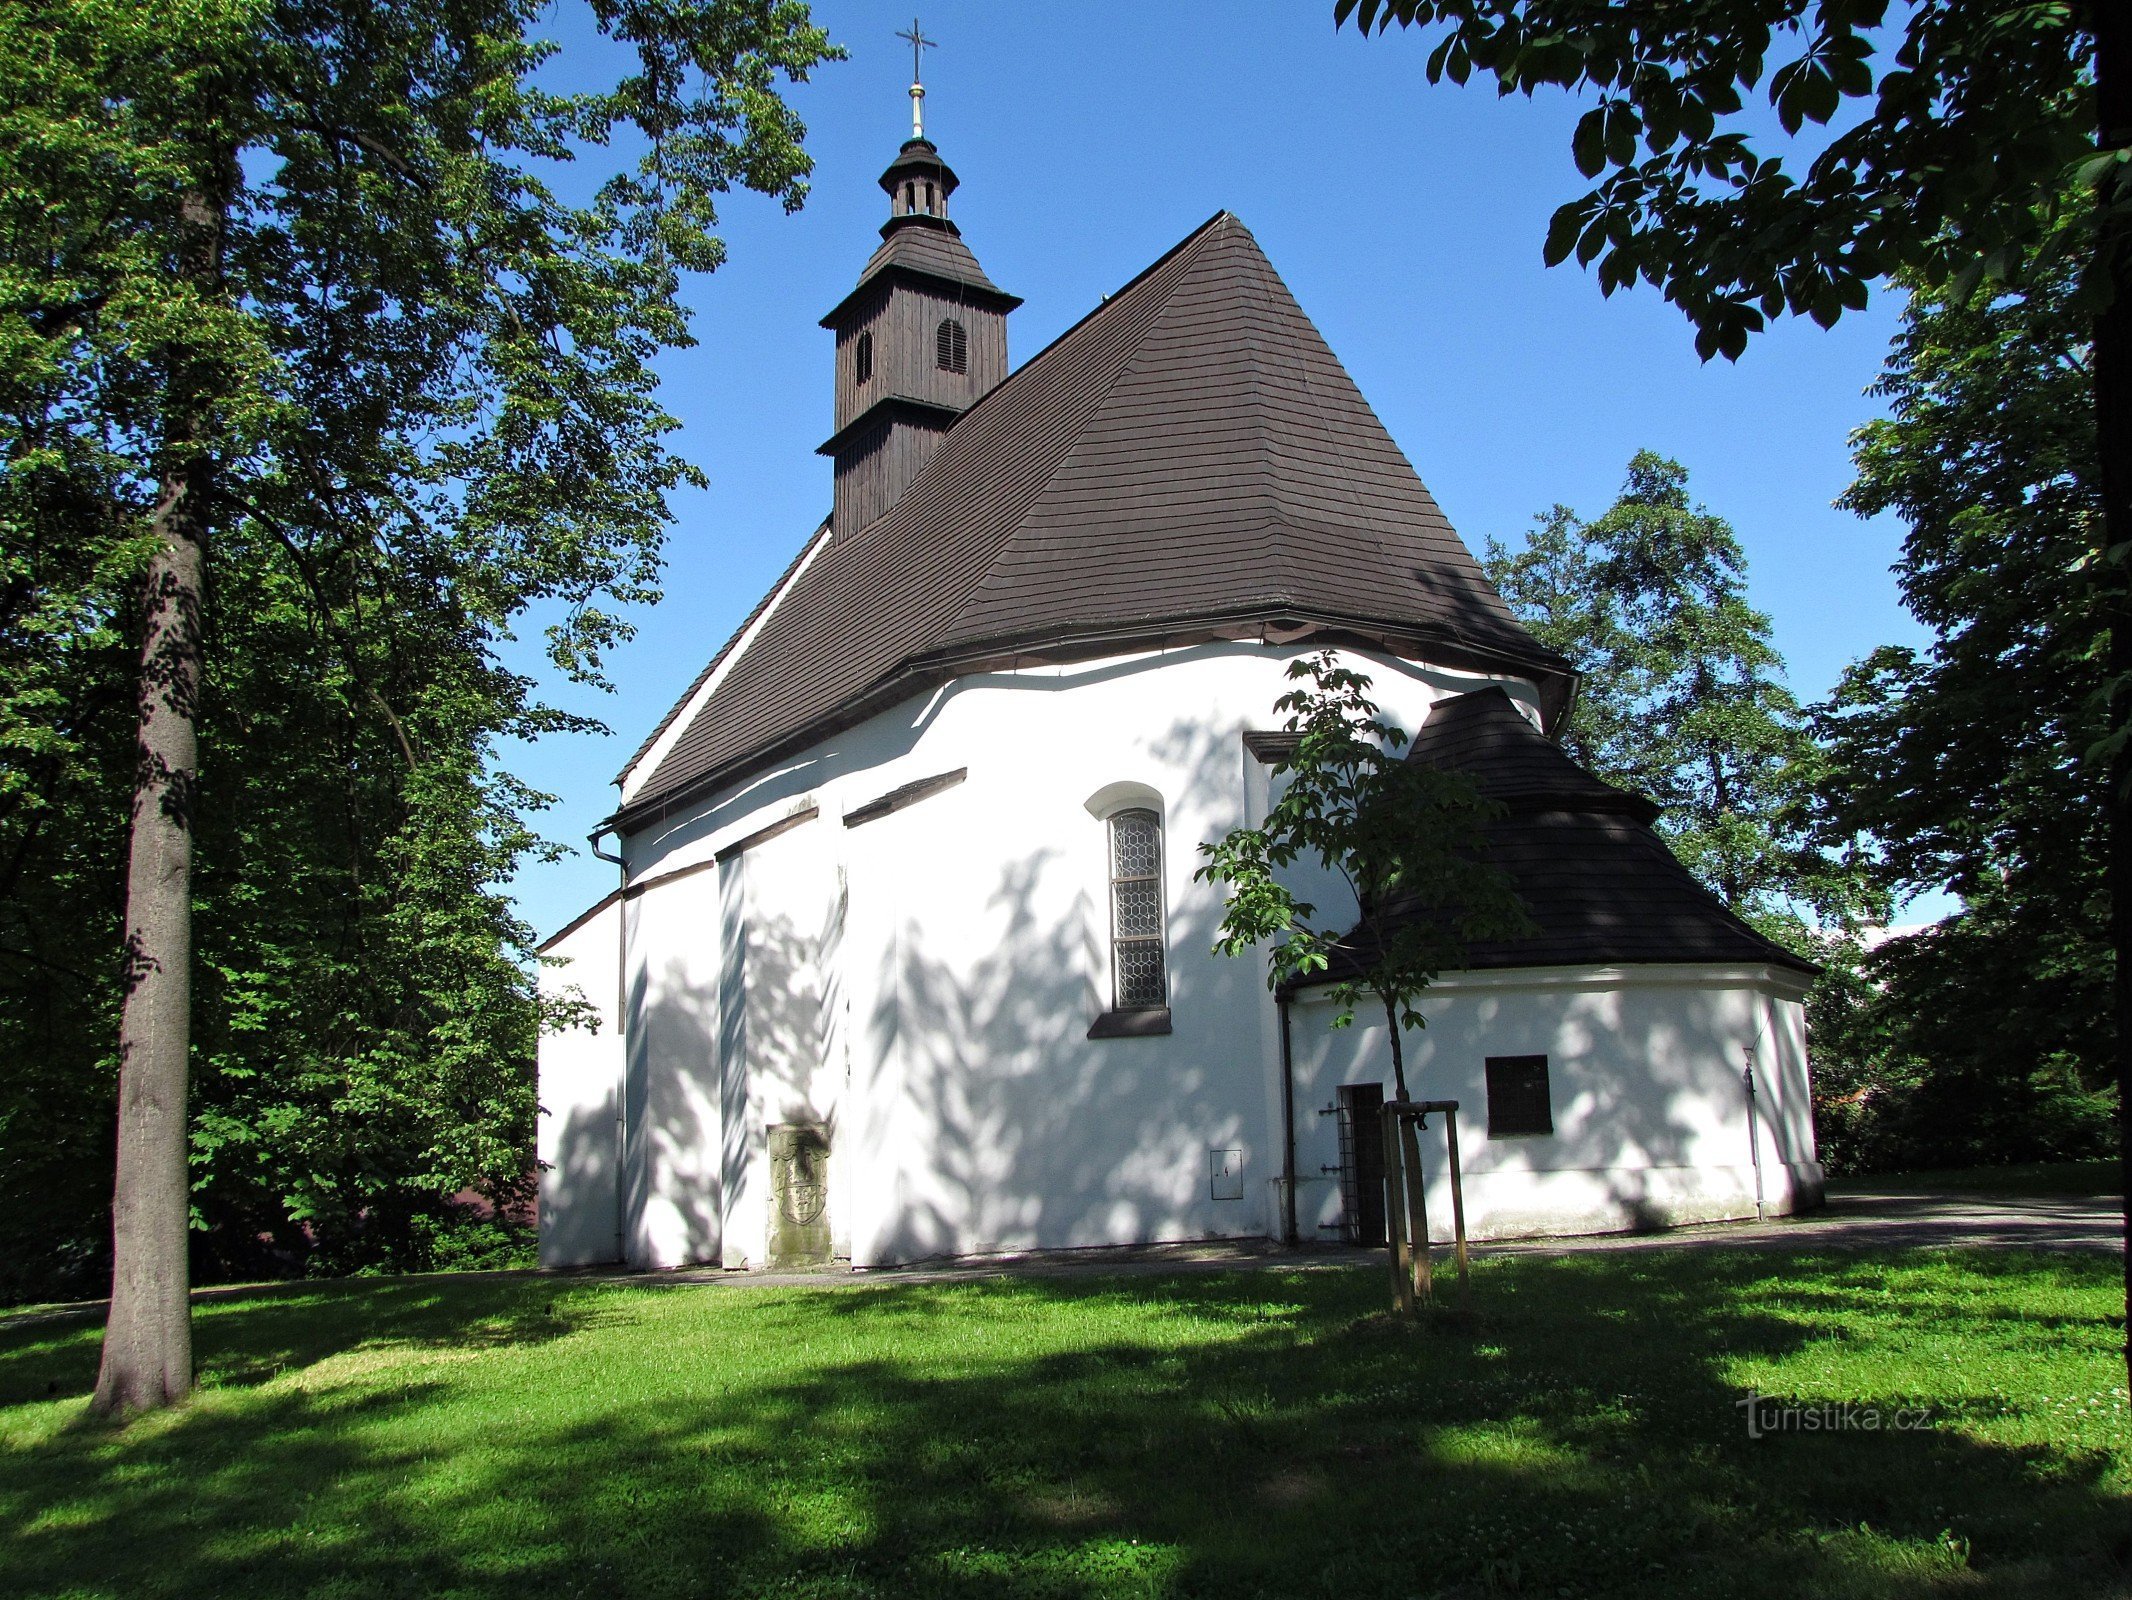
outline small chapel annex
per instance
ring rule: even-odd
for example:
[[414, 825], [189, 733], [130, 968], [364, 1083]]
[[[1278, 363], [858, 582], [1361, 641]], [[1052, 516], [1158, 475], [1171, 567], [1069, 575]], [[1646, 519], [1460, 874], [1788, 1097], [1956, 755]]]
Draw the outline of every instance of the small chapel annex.
[[779, 580], [628, 761], [610, 821], [623, 884], [547, 943], [543, 985], [580, 991], [601, 1023], [542, 1042], [540, 1257], [545, 1264], [885, 1265], [953, 1255], [1219, 1238], [1370, 1241], [1383, 1216], [1363, 1160], [1391, 1070], [1381, 1023], [1338, 1030], [1316, 991], [1268, 992], [1262, 964], [1213, 954], [1221, 891], [1193, 878], [1200, 844], [1265, 814], [1281, 744], [1273, 705], [1297, 656], [1333, 646], [1372, 675], [1383, 712], [1416, 735], [1411, 757], [1463, 769], [1504, 808], [1489, 840], [1532, 911], [1531, 937], [1479, 949], [1431, 990], [1406, 1058], [1417, 1095], [1460, 1101], [1468, 1224], [1478, 1237], [1650, 1227], [1791, 1210], [1819, 1199], [1801, 1000], [1812, 969], [1738, 920], [1690, 878], [1651, 829], [1654, 807], [1577, 769], [1548, 734], [1574, 693], [1573, 673], [1522, 629], [1241, 221], [1219, 212], [1017, 369], [1007, 355], [1013, 296], [990, 281], [948, 214], [957, 176], [921, 132], [881, 175], [891, 213], [853, 290], [822, 319], [834, 335], [833, 507]]

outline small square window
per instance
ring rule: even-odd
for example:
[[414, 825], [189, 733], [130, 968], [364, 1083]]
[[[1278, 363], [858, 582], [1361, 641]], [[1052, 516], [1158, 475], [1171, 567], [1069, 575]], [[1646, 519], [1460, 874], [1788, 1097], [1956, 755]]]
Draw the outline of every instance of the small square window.
[[1489, 1137], [1553, 1134], [1547, 1055], [1541, 1055], [1486, 1057], [1487, 1133]]

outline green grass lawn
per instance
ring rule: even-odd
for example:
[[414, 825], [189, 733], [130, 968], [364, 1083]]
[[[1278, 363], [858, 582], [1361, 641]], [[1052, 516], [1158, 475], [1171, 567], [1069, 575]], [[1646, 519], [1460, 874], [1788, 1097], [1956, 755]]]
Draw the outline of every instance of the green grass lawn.
[[[512, 1275], [270, 1287], [205, 1304], [197, 1319], [203, 1390], [193, 1405], [115, 1434], [81, 1424], [99, 1330], [84, 1319], [0, 1319], [0, 1593], [11, 1596], [1132, 1595], [1399, 1597], [1412, 1595], [2049, 1596], [2125, 1593], [2132, 1533], [2115, 1262], [2107, 1257], [2002, 1253], [1782, 1254], [1703, 1250], [1481, 1260], [1474, 1322], [1404, 1330], [1379, 1315], [1383, 1276], [1354, 1269], [771, 1290], [722, 1285], [646, 1287]], [[1738, 1401], [1748, 1393], [1885, 1407], [1880, 1431], [1787, 1432], [1750, 1440]], [[1896, 1408], [1925, 1408], [1927, 1427], [1892, 1428]]]

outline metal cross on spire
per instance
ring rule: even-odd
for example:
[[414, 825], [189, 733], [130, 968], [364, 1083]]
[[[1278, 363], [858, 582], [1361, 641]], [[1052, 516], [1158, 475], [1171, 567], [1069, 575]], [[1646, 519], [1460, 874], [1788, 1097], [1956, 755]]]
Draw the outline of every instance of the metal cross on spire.
[[912, 138], [923, 138], [922, 105], [925, 91], [922, 82], [922, 49], [927, 48], [938, 48], [937, 42], [923, 36], [918, 19], [914, 17], [910, 31], [898, 31], [895, 36], [910, 43], [913, 51], [913, 81], [909, 91], [912, 101]]

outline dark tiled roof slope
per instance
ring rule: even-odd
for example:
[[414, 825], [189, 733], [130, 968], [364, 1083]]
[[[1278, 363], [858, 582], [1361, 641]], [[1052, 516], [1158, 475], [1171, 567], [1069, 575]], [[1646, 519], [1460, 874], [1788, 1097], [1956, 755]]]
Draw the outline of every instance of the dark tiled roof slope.
[[856, 533], [837, 533], [789, 590], [619, 817], [623, 825], [877, 704], [918, 675], [1003, 649], [1036, 653], [1074, 639], [1155, 639], [1186, 624], [1283, 617], [1396, 630], [1449, 660], [1480, 660], [1560, 682], [1568, 669], [1517, 625], [1402, 454], [1241, 223], [1220, 213], [962, 415], [893, 510]]
[[1763, 963], [1811, 972], [1819, 969], [1754, 930], [1695, 880], [1649, 826], [1618, 812], [1548, 811], [1513, 816], [1489, 829], [1489, 856], [1509, 873], [1538, 931], [1520, 940], [1477, 943], [1469, 948], [1467, 966], [1474, 969], [1589, 964]]
[[[1693, 878], [1648, 824], [1657, 811], [1647, 800], [1605, 784], [1579, 767], [1521, 714], [1501, 689], [1487, 689], [1440, 702], [1415, 738], [1409, 757], [1467, 773], [1509, 813], [1486, 827], [1486, 857], [1507, 872], [1536, 930], [1524, 938], [1469, 945], [1465, 967], [1470, 970], [1599, 964], [1764, 964], [1811, 972], [1819, 969], [1754, 930]], [[1318, 983], [1352, 974], [1359, 962], [1336, 963]], [[1348, 936], [1361, 950], [1363, 929]]]
[[1439, 702], [1408, 748], [1407, 759], [1469, 775], [1483, 796], [1520, 810], [1536, 804], [1554, 810], [1573, 805], [1579, 810], [1618, 811], [1648, 823], [1656, 818], [1659, 808], [1645, 797], [1608, 784], [1578, 766], [1556, 741], [1545, 735], [1519, 712], [1504, 689], [1491, 687]]

